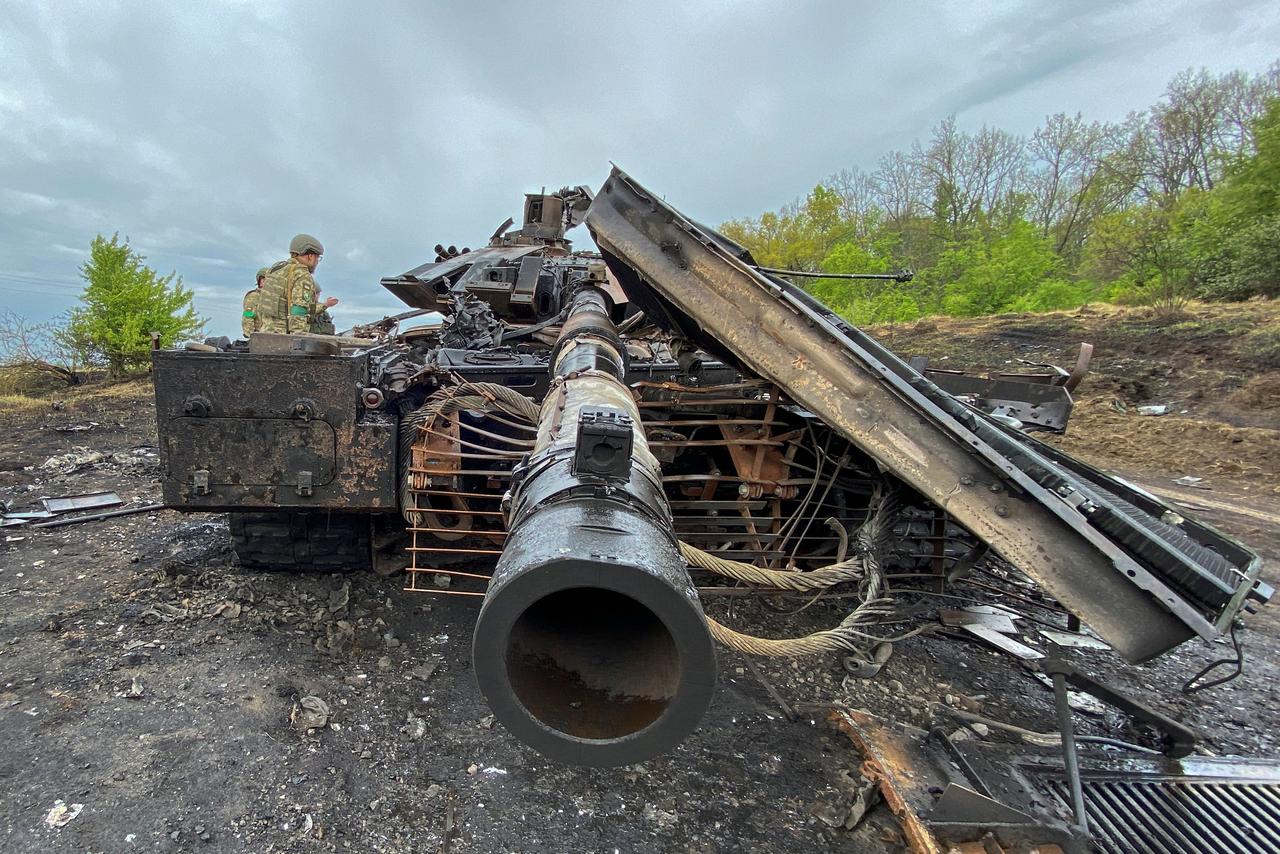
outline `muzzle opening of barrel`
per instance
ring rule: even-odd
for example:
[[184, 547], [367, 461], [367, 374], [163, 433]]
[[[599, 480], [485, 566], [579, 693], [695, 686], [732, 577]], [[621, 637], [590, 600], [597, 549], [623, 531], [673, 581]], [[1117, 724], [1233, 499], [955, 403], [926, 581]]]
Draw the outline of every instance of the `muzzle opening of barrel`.
[[659, 615], [644, 604], [624, 594], [603, 588], [582, 587], [556, 591], [530, 604], [513, 624], [506, 651], [507, 674], [513, 692], [526, 711], [543, 724], [565, 735], [583, 739], [604, 740], [623, 738], [644, 729], [659, 719], [677, 694], [681, 672], [678, 644]]

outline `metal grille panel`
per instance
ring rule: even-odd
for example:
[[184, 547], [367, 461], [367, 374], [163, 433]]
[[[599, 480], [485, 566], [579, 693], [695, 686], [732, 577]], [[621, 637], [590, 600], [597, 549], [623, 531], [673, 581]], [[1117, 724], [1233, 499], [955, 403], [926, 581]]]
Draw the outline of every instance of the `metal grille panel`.
[[[1084, 779], [1083, 784], [1089, 828], [1100, 851], [1117, 854], [1173, 854], [1222, 852], [1226, 854], [1273, 854], [1280, 851], [1280, 784], [1256, 782]], [[1068, 812], [1071, 799], [1067, 782], [1053, 778], [1045, 784]]]

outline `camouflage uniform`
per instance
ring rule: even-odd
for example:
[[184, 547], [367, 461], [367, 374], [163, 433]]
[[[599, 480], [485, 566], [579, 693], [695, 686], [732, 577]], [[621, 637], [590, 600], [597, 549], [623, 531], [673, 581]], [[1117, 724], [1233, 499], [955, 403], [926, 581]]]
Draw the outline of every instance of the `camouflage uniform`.
[[246, 340], [257, 328], [257, 311], [259, 300], [260, 289], [256, 287], [246, 293], [243, 301], [242, 324], [242, 335]]
[[243, 303], [242, 322], [242, 332], [246, 341], [252, 333], [260, 329], [259, 319], [259, 306], [262, 285], [271, 268], [262, 266], [255, 275], [256, 287], [245, 294]]
[[259, 301], [259, 324], [258, 331], [284, 333], [309, 332], [316, 313], [315, 293], [316, 283], [307, 267], [295, 257], [273, 266], [265, 281]]

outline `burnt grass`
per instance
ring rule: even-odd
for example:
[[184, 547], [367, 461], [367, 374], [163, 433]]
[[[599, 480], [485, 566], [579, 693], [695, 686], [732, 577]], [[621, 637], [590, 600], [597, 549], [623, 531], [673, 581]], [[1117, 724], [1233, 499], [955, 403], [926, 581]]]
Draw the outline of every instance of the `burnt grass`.
[[[398, 577], [253, 573], [238, 566], [228, 549], [225, 517], [159, 512], [64, 528], [0, 528], [0, 851], [252, 851], [901, 851], [902, 832], [883, 806], [852, 831], [842, 828], [860, 761], [849, 740], [826, 724], [823, 708], [840, 703], [923, 728], [936, 722], [968, 739], [1006, 740], [997, 732], [979, 736], [931, 704], [952, 704], [1038, 731], [1053, 730], [1052, 694], [1001, 653], [933, 631], [901, 642], [873, 679], [848, 678], [837, 656], [790, 662], [760, 661], [760, 672], [797, 715], [791, 721], [740, 655], [720, 652], [721, 683], [710, 712], [695, 735], [670, 754], [624, 769], [578, 769], [546, 762], [494, 723], [469, 670], [471, 632], [478, 606], [468, 599], [405, 592]], [[66, 396], [0, 403], [0, 498], [33, 510], [37, 498], [113, 489], [131, 506], [160, 500], [150, 384], [140, 381]], [[1276, 756], [1276, 669], [1280, 656], [1280, 607], [1273, 606], [1248, 619], [1246, 674], [1228, 685], [1185, 697], [1178, 689], [1186, 678], [1230, 647], [1193, 641], [1151, 664], [1131, 667], [1109, 651], [1057, 650], [1024, 621], [1022, 638], [1044, 651], [1061, 654], [1202, 732], [1204, 753]], [[1280, 500], [1271, 472], [1210, 473], [1211, 491], [1182, 490], [1214, 507], [1196, 515], [1248, 542], [1269, 561], [1263, 576], [1275, 584], [1280, 551]], [[755, 601], [719, 598], [707, 610], [734, 627], [770, 636], [798, 635], [840, 620], [839, 602], [820, 601], [796, 615], [780, 614]], [[1131, 439], [1123, 458], [1095, 461], [1155, 485], [1168, 485], [1172, 471], [1162, 450], [1138, 441], [1150, 420], [1112, 409]], [[1148, 743], [1150, 736], [1117, 712], [1078, 716], [1082, 731]], [[328, 727], [307, 731], [290, 724], [290, 714], [302, 696], [320, 696], [332, 712]], [[936, 622], [938, 607], [959, 604], [905, 591], [900, 600], [913, 622]], [[63, 827], [47, 827], [46, 818], [58, 799], [83, 809]], [[1266, 430], [1216, 418], [1210, 404], [1184, 417], [1224, 428]], [[1109, 357], [1099, 345], [1101, 395], [1122, 395], [1106, 383]], [[1076, 336], [1050, 317], [1036, 320], [1064, 342]]]

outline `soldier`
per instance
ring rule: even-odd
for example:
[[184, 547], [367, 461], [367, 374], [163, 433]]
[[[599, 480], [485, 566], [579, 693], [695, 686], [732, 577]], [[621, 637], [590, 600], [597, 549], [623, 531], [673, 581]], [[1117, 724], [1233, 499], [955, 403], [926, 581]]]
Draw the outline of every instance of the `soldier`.
[[259, 330], [258, 306], [261, 289], [271, 268], [265, 267], [258, 270], [256, 277], [256, 287], [245, 294], [243, 302], [242, 327], [242, 333], [245, 339], [248, 339], [251, 333]]
[[[290, 242], [290, 259], [273, 266], [270, 270], [259, 298], [260, 331], [283, 333], [310, 332], [313, 320], [319, 308], [316, 302], [316, 285], [313, 274], [323, 253], [323, 245], [315, 238], [306, 234], [299, 234]], [[337, 298], [328, 298], [323, 305], [327, 308], [337, 304]]]

